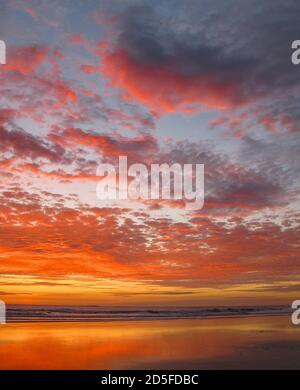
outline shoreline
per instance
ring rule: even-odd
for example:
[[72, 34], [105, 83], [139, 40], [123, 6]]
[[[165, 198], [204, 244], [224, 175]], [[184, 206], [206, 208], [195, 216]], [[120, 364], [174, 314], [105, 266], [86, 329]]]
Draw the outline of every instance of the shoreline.
[[93, 323], [126, 322], [143, 322], [170, 321], [189, 320], [194, 321], [198, 320], [219, 319], [251, 318], [260, 317], [273, 317], [288, 316], [292, 314], [291, 312], [282, 312], [280, 313], [252, 313], [229, 315], [216, 315], [206, 316], [184, 317], [158, 317], [136, 318], [97, 318], [93, 319], [89, 318], [74, 319], [64, 318], [54, 318], [46, 319], [48, 318], [26, 319], [23, 318], [19, 320], [15, 319], [9, 319], [8, 317], [6, 324], [11, 324], [44, 323]]

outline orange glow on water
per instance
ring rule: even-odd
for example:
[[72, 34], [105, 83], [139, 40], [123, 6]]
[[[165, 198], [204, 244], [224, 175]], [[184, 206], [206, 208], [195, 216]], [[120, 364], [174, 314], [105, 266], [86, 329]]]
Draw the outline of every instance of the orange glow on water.
[[[30, 323], [8, 324], [1, 327], [0, 340], [1, 369], [103, 369], [154, 368], [221, 368], [280, 367], [291, 368], [299, 366], [300, 351], [298, 347], [300, 340], [300, 328], [291, 326], [289, 316], [278, 317], [261, 317], [194, 320], [122, 322], [84, 323]], [[293, 343], [295, 348], [289, 348]]]

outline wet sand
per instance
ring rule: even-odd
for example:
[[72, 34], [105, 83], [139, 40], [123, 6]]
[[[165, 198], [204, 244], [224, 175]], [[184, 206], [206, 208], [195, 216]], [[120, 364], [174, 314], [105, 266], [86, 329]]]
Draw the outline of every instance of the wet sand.
[[290, 316], [267, 316], [189, 320], [116, 321], [112, 322], [85, 322], [9, 323], [0, 327], [0, 369], [196, 369], [300, 369], [300, 328], [291, 324]]

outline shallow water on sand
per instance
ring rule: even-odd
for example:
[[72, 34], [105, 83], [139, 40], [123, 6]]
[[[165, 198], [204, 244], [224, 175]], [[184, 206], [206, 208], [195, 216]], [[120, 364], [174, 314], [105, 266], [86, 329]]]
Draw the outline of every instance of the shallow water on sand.
[[266, 369], [300, 369], [300, 328], [291, 324], [290, 316], [268, 316], [206, 319], [133, 321], [93, 322], [9, 323], [0, 327], [0, 369], [159, 369], [245, 369], [249, 368]]

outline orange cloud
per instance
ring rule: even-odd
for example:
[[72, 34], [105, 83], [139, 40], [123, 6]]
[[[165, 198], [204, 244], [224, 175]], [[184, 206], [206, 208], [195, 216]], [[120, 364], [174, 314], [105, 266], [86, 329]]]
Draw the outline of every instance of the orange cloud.
[[106, 77], [110, 80], [110, 85], [122, 89], [124, 93], [124, 100], [133, 99], [143, 104], [155, 112], [173, 112], [177, 111], [186, 112], [190, 112], [204, 105], [211, 108], [226, 109], [232, 108], [238, 106], [243, 98], [238, 83], [234, 83], [232, 80], [227, 82], [209, 74], [204, 74], [196, 76], [178, 74], [168, 66], [152, 64], [140, 64], [132, 59], [128, 53], [122, 49], [110, 50], [107, 46], [102, 44], [99, 51], [101, 56], [101, 70]]
[[27, 47], [21, 47], [11, 50], [10, 56], [9, 60], [6, 65], [2, 65], [5, 72], [17, 72], [23, 75], [27, 75], [32, 74], [46, 59], [48, 54], [48, 50], [49, 49], [35, 46], [31, 46]]

